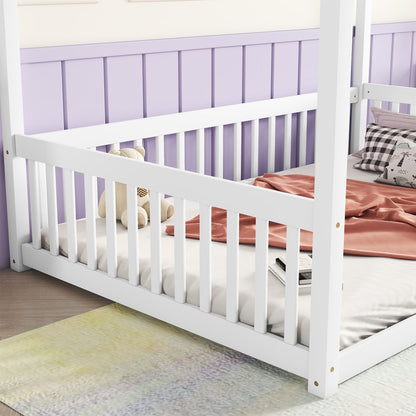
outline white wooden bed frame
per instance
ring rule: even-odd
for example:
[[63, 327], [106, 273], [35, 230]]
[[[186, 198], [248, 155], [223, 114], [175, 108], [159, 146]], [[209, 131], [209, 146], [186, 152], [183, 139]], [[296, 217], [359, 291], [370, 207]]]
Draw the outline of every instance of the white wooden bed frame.
[[[356, 150], [363, 146], [366, 125], [368, 100], [393, 102], [393, 110], [401, 103], [410, 104], [411, 114], [416, 114], [416, 89], [372, 84], [368, 82], [370, 46], [370, 0], [358, 0], [353, 84], [350, 88], [353, 15], [351, 0], [321, 0], [321, 20], [318, 93], [189, 112], [29, 136], [24, 134], [17, 15], [15, 0], [0, 0], [0, 85], [11, 267], [17, 271], [33, 268], [70, 283], [247, 354], [308, 379], [308, 389], [314, 396], [327, 397], [336, 392], [338, 384], [408, 347], [416, 343], [416, 316], [411, 317], [343, 350], [339, 350], [346, 177], [346, 159], [349, 145], [350, 103], [352, 107], [351, 149]], [[234, 124], [234, 180], [241, 180], [241, 122], [252, 121], [251, 174], [257, 176], [259, 119], [269, 119], [269, 170], [273, 172], [275, 152], [274, 144], [276, 115], [285, 116], [285, 168], [290, 166], [291, 114], [300, 113], [300, 163], [305, 164], [307, 111], [316, 109], [317, 113], [315, 200], [262, 189], [223, 179], [222, 155], [223, 125]], [[173, 195], [175, 204], [175, 299], [161, 293], [161, 223], [155, 220], [151, 221], [151, 291], [144, 289], [139, 282], [135, 192], [137, 186], [150, 188], [152, 219], [160, 218], [159, 200], [162, 194]], [[266, 332], [268, 260], [268, 221], [288, 224], [288, 281], [286, 293], [284, 338]], [[255, 306], [255, 328], [238, 322], [238, 212], [256, 217]], [[226, 317], [211, 313], [211, 271], [210, 206], [227, 209], [227, 286]], [[313, 260], [313, 278], [309, 349], [297, 343], [297, 308], [298, 298], [297, 275], [300, 229], [314, 231]], [[185, 199], [200, 202], [201, 224], [200, 308], [186, 303], [185, 266]], [[128, 184], [129, 281], [117, 278], [115, 202], [114, 181]], [[120, 138], [137, 142], [155, 136], [158, 163], [138, 162], [95, 151], [95, 146], [108, 145], [118, 146]], [[97, 177], [105, 178], [107, 211], [108, 273], [97, 270], [96, 236]], [[84, 173], [87, 229], [88, 265], [78, 263], [75, 208], [74, 171]], [[64, 203], [68, 233], [68, 258], [59, 254], [55, 167], [63, 168]], [[215, 128], [215, 177], [204, 176], [203, 128]], [[184, 132], [197, 130], [197, 173], [184, 171]], [[163, 135], [177, 133], [177, 169], [164, 166]], [[44, 225], [50, 229], [50, 251], [41, 248], [41, 229]], [[31, 230], [29, 226], [26, 166], [29, 171]]]

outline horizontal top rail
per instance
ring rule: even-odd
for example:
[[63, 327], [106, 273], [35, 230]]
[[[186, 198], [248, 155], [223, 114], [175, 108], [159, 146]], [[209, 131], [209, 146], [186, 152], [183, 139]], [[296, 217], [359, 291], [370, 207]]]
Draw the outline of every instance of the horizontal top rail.
[[[193, 111], [157, 116], [146, 118], [78, 128], [52, 132], [36, 134], [38, 138], [59, 143], [69, 143], [73, 146], [85, 148], [127, 141], [201, 129], [282, 115], [317, 109], [317, 93], [305, 94], [240, 104], [230, 105]], [[357, 88], [353, 87], [351, 91], [351, 103], [358, 101]]]
[[395, 102], [403, 104], [416, 104], [416, 88], [381, 84], [365, 83], [362, 88], [363, 88], [363, 97], [366, 99], [382, 101]]
[[229, 210], [234, 210], [238, 208], [241, 213], [275, 222], [295, 226], [312, 232], [313, 226], [313, 214], [314, 200], [312, 199], [256, 187], [245, 184], [212, 177], [146, 162], [129, 159], [87, 149], [83, 149], [63, 144], [46, 141], [32, 136], [16, 135], [15, 139], [17, 156], [68, 169], [89, 175], [116, 181], [133, 186], [145, 187], [155, 191]]

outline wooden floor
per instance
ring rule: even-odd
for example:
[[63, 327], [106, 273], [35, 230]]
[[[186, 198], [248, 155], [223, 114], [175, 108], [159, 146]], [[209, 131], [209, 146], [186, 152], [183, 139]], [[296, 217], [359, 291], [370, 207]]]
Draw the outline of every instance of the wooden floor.
[[[17, 274], [10, 269], [0, 270], [0, 340], [79, 314], [111, 303], [110, 301], [66, 283], [33, 270]], [[0, 403], [0, 416], [14, 416], [20, 414]]]

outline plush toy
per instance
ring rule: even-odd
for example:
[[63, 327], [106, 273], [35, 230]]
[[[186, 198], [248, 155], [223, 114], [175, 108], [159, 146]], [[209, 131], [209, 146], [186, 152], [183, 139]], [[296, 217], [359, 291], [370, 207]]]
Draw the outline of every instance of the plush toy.
[[[150, 218], [150, 199], [148, 190], [143, 188], [137, 188], [137, 203], [138, 225], [139, 228], [146, 226]], [[127, 185], [116, 182], [115, 186], [116, 204], [116, 219], [121, 220], [122, 224], [127, 228], [128, 224], [127, 215]], [[137, 146], [134, 148], [125, 148], [118, 150], [112, 150], [108, 153], [137, 160], [144, 161], [145, 149], [141, 146]], [[173, 215], [174, 211], [174, 207], [172, 203], [165, 199], [161, 199], [161, 222], [165, 221]], [[100, 198], [98, 209], [98, 213], [100, 217], [106, 217], [106, 211], [105, 192], [103, 192]]]

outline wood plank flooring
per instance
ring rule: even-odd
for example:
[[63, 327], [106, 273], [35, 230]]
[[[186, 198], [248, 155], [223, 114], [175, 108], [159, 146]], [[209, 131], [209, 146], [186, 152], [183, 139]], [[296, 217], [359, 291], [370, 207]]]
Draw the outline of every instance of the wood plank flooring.
[[[21, 273], [17, 273], [9, 269], [0, 270], [0, 340], [88, 311], [111, 303], [110, 301], [71, 285], [36, 271], [31, 270]], [[0, 403], [0, 416], [15, 416], [20, 414]]]

